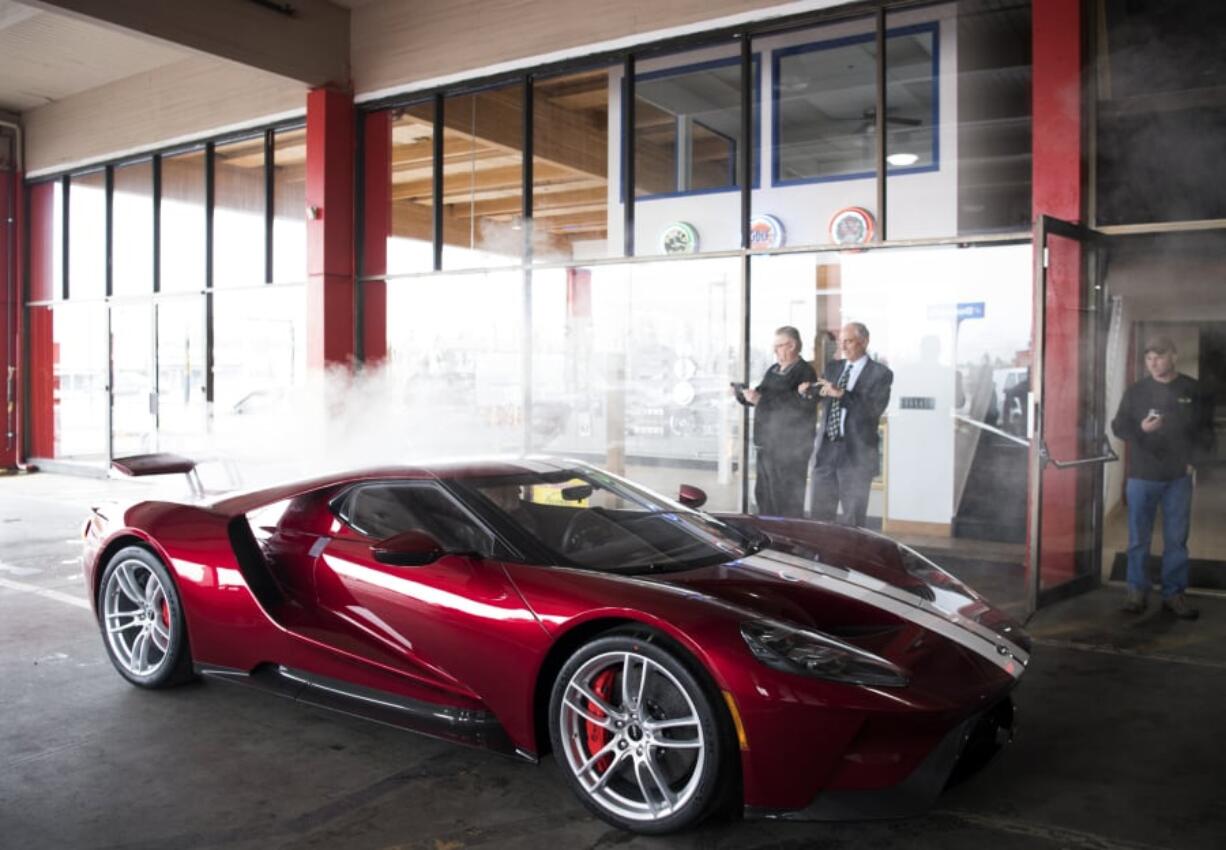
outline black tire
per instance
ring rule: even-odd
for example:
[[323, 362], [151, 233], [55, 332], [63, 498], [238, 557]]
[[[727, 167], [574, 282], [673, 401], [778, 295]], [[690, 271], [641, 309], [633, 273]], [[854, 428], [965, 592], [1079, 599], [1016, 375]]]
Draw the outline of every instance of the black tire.
[[[738, 755], [730, 724], [713, 683], [695, 661], [657, 634], [619, 632], [597, 638], [578, 649], [561, 669], [553, 685], [549, 709], [549, 726], [553, 752], [569, 785], [586, 807], [602, 819], [622, 829], [645, 834], [664, 834], [692, 827], [726, 803], [739, 775]], [[577, 683], [589, 688], [603, 676], [610, 676], [606, 689], [612, 716], [604, 714], [589, 700], [578, 696]], [[685, 724], [656, 729], [654, 723], [685, 720]], [[608, 730], [594, 723], [602, 716], [608, 719]], [[604, 765], [594, 756], [607, 749]], [[586, 713], [575, 709], [577, 699]], [[623, 684], [630, 681], [629, 695]]]
[[118, 672], [132, 684], [149, 689], [167, 688], [190, 681], [194, 676], [185, 619], [176, 585], [169, 571], [153, 553], [139, 546], [129, 546], [115, 553], [107, 564], [100, 581], [97, 600], [100, 630], [108, 656]]

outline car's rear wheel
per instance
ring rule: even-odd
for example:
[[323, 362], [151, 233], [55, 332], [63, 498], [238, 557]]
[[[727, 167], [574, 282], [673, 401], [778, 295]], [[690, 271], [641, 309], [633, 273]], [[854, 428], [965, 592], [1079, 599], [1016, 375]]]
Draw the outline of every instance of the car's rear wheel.
[[131, 546], [118, 551], [106, 565], [99, 588], [98, 606], [100, 626], [109, 657], [119, 673], [134, 684], [148, 688], [161, 688], [179, 684], [192, 678], [191, 658], [182, 607], [176, 587], [169, 572], [157, 557], [143, 547]]
[[554, 752], [572, 788], [591, 811], [619, 827], [637, 832], [665, 833], [691, 826], [706, 816], [721, 802], [735, 766], [727, 762], [734, 756], [712, 690], [680, 657], [680, 653], [657, 644], [649, 636], [613, 635], [592, 641], [577, 651], [561, 669], [553, 689], [550, 710], [550, 729]]

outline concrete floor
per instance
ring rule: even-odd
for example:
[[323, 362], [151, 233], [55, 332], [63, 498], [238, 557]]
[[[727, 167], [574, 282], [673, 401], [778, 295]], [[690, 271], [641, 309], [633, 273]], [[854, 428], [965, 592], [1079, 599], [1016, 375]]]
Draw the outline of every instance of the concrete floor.
[[1226, 747], [1220, 734], [1226, 702], [1226, 599], [1198, 599], [1202, 620], [1180, 623], [1158, 612], [1131, 620], [1118, 612], [1122, 591], [1109, 587], [1040, 612], [1029, 625], [1039, 641], [1030, 670], [1018, 693], [1019, 739], [982, 772], [944, 794], [931, 815], [901, 822], [833, 825], [724, 821], [681, 836], [650, 840], [621, 833], [588, 816], [566, 789], [551, 759], [536, 767], [294, 704], [241, 688], [214, 683], [155, 693], [134, 689], [111, 670], [81, 587], [78, 534], [90, 501], [145, 492], [144, 485], [39, 475], [0, 478], [0, 848], [299, 848], [628, 847], [845, 848], [1093, 848], [1221, 848], [1226, 837], [1226, 807], [1221, 806]]

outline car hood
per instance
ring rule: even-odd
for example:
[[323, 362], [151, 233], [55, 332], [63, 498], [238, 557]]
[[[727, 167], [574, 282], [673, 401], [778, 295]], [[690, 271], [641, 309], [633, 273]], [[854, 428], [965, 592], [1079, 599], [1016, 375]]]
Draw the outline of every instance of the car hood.
[[1030, 640], [1018, 623], [924, 556], [879, 534], [835, 525], [777, 519], [737, 517], [727, 520], [765, 533], [770, 540], [754, 553], [722, 565], [658, 577], [660, 581], [689, 588], [758, 615], [827, 633], [888, 657], [901, 631], [913, 631], [915, 626], [947, 638], [1016, 676], [1029, 660]]

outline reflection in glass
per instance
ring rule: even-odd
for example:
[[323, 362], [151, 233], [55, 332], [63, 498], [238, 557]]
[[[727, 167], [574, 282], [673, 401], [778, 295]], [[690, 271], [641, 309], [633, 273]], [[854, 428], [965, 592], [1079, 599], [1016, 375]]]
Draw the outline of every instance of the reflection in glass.
[[[368, 119], [368, 132], [382, 132], [390, 134], [390, 171], [384, 178], [391, 182], [388, 209], [379, 211], [386, 217], [382, 230], [386, 233], [386, 272], [390, 274], [427, 271], [433, 268], [433, 177], [434, 111], [432, 102], [395, 109], [375, 120], [373, 116]], [[378, 274], [383, 271], [368, 257], [367, 274]], [[376, 159], [368, 159], [368, 167], [375, 167]]]
[[523, 254], [522, 185], [523, 89], [518, 84], [445, 99], [444, 108], [444, 238], [443, 265], [445, 269], [506, 265], [519, 262]]
[[108, 348], [107, 340], [108, 318], [106, 305], [102, 303], [77, 304], [66, 302], [53, 308], [53, 350], [51, 357], [53, 380], [53, 458], [102, 463], [106, 461], [108, 444], [107, 418]]
[[70, 179], [69, 202], [69, 295], [72, 299], [103, 298], [106, 294], [106, 180], [104, 171], [74, 176]]
[[161, 299], [157, 304], [157, 395], [158, 449], [164, 451], [189, 452], [203, 447], [206, 424], [204, 327], [204, 307], [201, 297]]
[[274, 205], [273, 240], [273, 280], [284, 282], [305, 282], [307, 274], [305, 168], [306, 162], [306, 129], [277, 130], [274, 135]]
[[[911, 127], [896, 122], [886, 137], [889, 239], [922, 238], [991, 231], [1025, 231], [1031, 227], [1031, 38], [1030, 3], [1023, 0], [992, 5], [976, 0], [959, 0], [887, 14], [887, 30], [899, 34], [887, 40], [887, 101], [891, 117], [917, 118], [924, 99], [932, 101], [931, 113], [940, 120], [935, 127], [929, 120]], [[917, 104], [914, 113], [901, 104]]]
[[202, 291], [205, 286], [205, 154], [203, 149], [162, 158], [160, 218], [160, 292]]
[[[882, 464], [869, 501], [869, 524], [893, 533], [980, 539], [1019, 547], [1025, 535], [1027, 448], [1009, 436], [1025, 432], [1025, 421], [1008, 413], [1025, 384], [1030, 355], [1032, 250], [1029, 244], [968, 248], [880, 249], [861, 253], [795, 254], [753, 258], [750, 373], [755, 381], [773, 360], [770, 345], [774, 328], [787, 323], [799, 328], [806, 345], [802, 357], [814, 359], [819, 372], [829, 360], [841, 357], [833, 344], [841, 327], [852, 320], [864, 323], [870, 331], [869, 356], [886, 364], [894, 373], [893, 395], [882, 424]], [[1001, 550], [1011, 557], [1021, 560], [1021, 548]]]
[[675, 494], [680, 482], [704, 488], [714, 510], [736, 510], [739, 500], [739, 485], [734, 464], [739, 455], [740, 410], [728, 393], [728, 381], [739, 379], [740, 265], [734, 258], [540, 271], [532, 276], [532, 450], [581, 457], [668, 494]]
[[112, 262], [113, 266], [113, 295], [147, 294], [152, 292], [153, 268], [152, 238], [153, 232], [152, 162], [146, 161], [115, 168], [114, 173]]
[[739, 57], [696, 63], [684, 55], [668, 60], [674, 67], [637, 74], [635, 82], [635, 196], [733, 189], [739, 185], [738, 162], [746, 151], [741, 139], [741, 69]]
[[264, 140], [263, 135], [216, 147], [214, 159], [215, 188], [213, 264], [215, 288], [257, 285], [265, 280], [265, 209]]
[[608, 239], [609, 204], [608, 159], [608, 118], [610, 75], [608, 69], [598, 69], [534, 81], [533, 117], [533, 247], [536, 260], [566, 260], [619, 255], [621, 246], [611, 246]]
[[28, 228], [29, 274], [29, 298], [33, 301], [48, 301], [63, 298], [63, 204], [62, 181], [53, 180], [32, 185], [28, 191], [30, 216]]
[[116, 457], [156, 451], [156, 401], [155, 394], [153, 305], [149, 303], [137, 304], [116, 304], [111, 307], [112, 356], [111, 395], [112, 413], [111, 452]]
[[372, 419], [389, 432], [380, 438], [393, 458], [521, 451], [524, 430], [523, 351], [523, 273], [515, 271], [439, 276], [419, 281], [389, 281], [387, 288], [388, 387], [372, 405]]
[[214, 354], [215, 388], [214, 418], [220, 428], [239, 417], [248, 417], [274, 409], [295, 387], [303, 385], [306, 373], [306, 313], [305, 286], [285, 285], [232, 293], [219, 293], [214, 296]]

